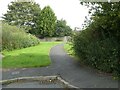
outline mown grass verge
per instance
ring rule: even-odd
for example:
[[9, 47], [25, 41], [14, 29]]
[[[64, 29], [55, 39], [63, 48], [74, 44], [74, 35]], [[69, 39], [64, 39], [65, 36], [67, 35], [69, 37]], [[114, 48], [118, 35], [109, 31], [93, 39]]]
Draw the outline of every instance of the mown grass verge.
[[51, 64], [50, 57], [49, 59], [49, 54], [50, 50], [53, 46], [58, 44], [62, 42], [41, 42], [39, 45], [35, 46], [22, 49], [11, 51], [7, 52], [9, 51], [4, 51], [3, 53], [4, 57], [2, 61], [2, 67], [5, 68], [23, 68], [34, 67], [38, 67], [47, 66]]

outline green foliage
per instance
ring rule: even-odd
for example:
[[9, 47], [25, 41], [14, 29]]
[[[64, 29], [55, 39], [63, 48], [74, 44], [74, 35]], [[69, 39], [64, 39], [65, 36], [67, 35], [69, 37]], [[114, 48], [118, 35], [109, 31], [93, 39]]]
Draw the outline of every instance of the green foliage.
[[81, 62], [85, 64], [93, 67], [99, 70], [106, 72], [118, 74], [119, 70], [120, 67], [119, 67], [118, 48], [119, 45], [116, 39], [114, 38], [107, 38], [103, 40], [98, 40], [94, 39], [92, 34], [87, 30], [85, 30], [81, 32], [78, 35], [74, 36], [73, 45], [73, 46], [75, 54], [79, 57]]
[[26, 28], [25, 29], [26, 32], [31, 32], [29, 33], [35, 34], [37, 33], [38, 21], [39, 19], [38, 18], [40, 15], [41, 10], [39, 5], [34, 2], [28, 1], [30, 2], [11, 2], [10, 6], [9, 4], [8, 6], [8, 10], [6, 14], [5, 13], [3, 18], [7, 23], [8, 21], [8, 24], [12, 25], [16, 25], [18, 27]]
[[51, 8], [50, 6], [47, 6], [42, 9], [42, 12], [40, 6], [36, 3], [30, 0], [27, 1], [29, 2], [21, 2], [18, 0], [15, 2], [11, 2], [8, 6], [8, 10], [6, 14], [4, 14], [3, 18], [9, 25], [13, 25], [14, 27], [14, 25], [20, 28], [24, 28], [25, 32], [30, 33], [36, 35], [36, 36], [41, 38], [43, 37], [60, 36], [69, 36], [71, 33], [72, 29], [68, 26], [66, 25], [66, 21], [64, 20], [57, 21], [57, 17], [56, 17], [54, 12]]
[[71, 42], [67, 42], [69, 43], [64, 44], [64, 48], [66, 52], [70, 55], [74, 57], [75, 55], [73, 48], [73, 46]]
[[63, 36], [70, 36], [72, 32], [72, 30], [67, 24], [66, 26], [66, 21], [64, 20], [57, 20], [56, 25], [56, 30], [54, 34], [54, 36], [62, 37]]
[[[89, 12], [90, 10], [90, 12], [94, 11], [94, 13], [92, 13], [91, 20], [89, 22], [90, 25], [88, 25], [88, 28], [93, 28], [93, 29], [98, 31], [99, 35], [100, 34], [104, 33], [106, 37], [116, 37], [116, 39], [120, 37], [119, 35], [120, 35], [119, 23], [120, 21], [120, 2], [116, 2], [110, 3], [105, 2], [103, 3], [86, 3], [84, 4], [90, 8]], [[120, 41], [119, 39], [118, 42]]]
[[2, 20], [0, 20], [0, 51], [2, 51]]
[[11, 26], [7, 24], [3, 23], [2, 24], [2, 49], [5, 50], [10, 50], [23, 48], [33, 46], [39, 44], [39, 40], [34, 36], [30, 34], [25, 33], [23, 29], [18, 28], [15, 26]]
[[55, 14], [51, 8], [49, 7], [51, 6], [46, 6], [46, 8], [45, 6], [41, 12], [41, 14], [39, 20], [39, 30], [38, 35], [39, 33], [40, 37], [53, 36], [53, 35], [55, 31], [56, 18]]
[[[80, 59], [80, 61], [87, 65], [91, 66], [99, 70], [106, 72], [112, 73], [118, 77], [120, 76], [120, 61], [119, 57], [120, 43], [119, 36], [120, 38], [120, 30], [119, 26], [120, 18], [120, 7], [119, 3], [91, 3], [93, 5], [91, 6], [90, 3], [85, 3], [88, 7], [91, 7], [90, 11], [89, 9], [90, 12], [94, 11], [94, 13], [92, 13], [91, 20], [88, 22], [87, 23], [86, 29], [80, 32], [74, 36], [73, 41], [73, 46], [75, 53]], [[94, 8], [95, 7], [97, 8]]]

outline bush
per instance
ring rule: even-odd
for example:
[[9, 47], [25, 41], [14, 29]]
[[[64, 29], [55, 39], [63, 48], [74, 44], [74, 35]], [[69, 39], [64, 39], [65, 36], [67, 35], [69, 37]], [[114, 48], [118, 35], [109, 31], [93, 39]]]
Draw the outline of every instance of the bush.
[[100, 37], [102, 36], [98, 37], [94, 35], [93, 34], [94, 31], [92, 30], [82, 30], [84, 31], [80, 32], [74, 36], [73, 41], [73, 47], [75, 54], [79, 57], [81, 62], [87, 65], [95, 68], [102, 71], [115, 74], [116, 75], [118, 75], [120, 71], [120, 66], [118, 62], [119, 62], [118, 59], [119, 61], [118, 54], [118, 47], [119, 45], [116, 38], [114, 37], [104, 38]]
[[34, 36], [30, 34], [25, 33], [24, 30], [21, 29], [16, 27], [17, 26], [11, 26], [5, 23], [2, 23], [2, 49], [5, 50], [10, 50], [24, 48], [32, 46], [39, 44], [39, 39], [38, 39]]

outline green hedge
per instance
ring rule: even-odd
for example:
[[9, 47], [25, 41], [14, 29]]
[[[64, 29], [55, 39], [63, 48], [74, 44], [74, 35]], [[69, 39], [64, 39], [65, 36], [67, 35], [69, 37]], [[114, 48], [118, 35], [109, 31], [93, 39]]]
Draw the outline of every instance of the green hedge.
[[2, 23], [2, 50], [10, 50], [24, 48], [36, 45], [40, 43], [39, 39], [38, 39], [34, 36], [30, 34], [25, 33], [24, 30], [21, 29], [16, 27], [17, 26], [11, 26], [5, 23]]
[[93, 32], [95, 31], [86, 30], [84, 30], [80, 32], [74, 36], [73, 41], [73, 48], [76, 55], [80, 58], [80, 62], [81, 62], [89, 66], [93, 67], [97, 69], [105, 72], [112, 73], [117, 76], [120, 75], [120, 66], [118, 62], [119, 62], [118, 59], [119, 61], [118, 54], [118, 47], [119, 45], [116, 38], [114, 37], [101, 39], [101, 36], [99, 39], [98, 37], [93, 35]]

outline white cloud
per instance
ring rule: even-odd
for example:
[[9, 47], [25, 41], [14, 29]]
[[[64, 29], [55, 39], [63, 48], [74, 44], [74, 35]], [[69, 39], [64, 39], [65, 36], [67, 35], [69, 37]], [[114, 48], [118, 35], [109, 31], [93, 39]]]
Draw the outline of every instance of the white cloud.
[[[81, 26], [84, 22], [85, 16], [89, 15], [88, 14], [88, 9], [85, 7], [81, 5], [80, 6], [80, 1], [78, 0], [35, 0], [35, 2], [39, 3], [41, 8], [42, 8], [47, 5], [49, 5], [54, 11], [58, 19], [62, 19], [62, 18], [66, 20], [68, 25], [70, 25], [72, 28], [77, 27], [81, 27]], [[15, 1], [13, 0], [0, 0], [0, 10], [1, 8], [0, 12], [0, 16], [1, 18], [2, 14], [6, 13], [7, 9], [7, 5], [12, 1]]]

